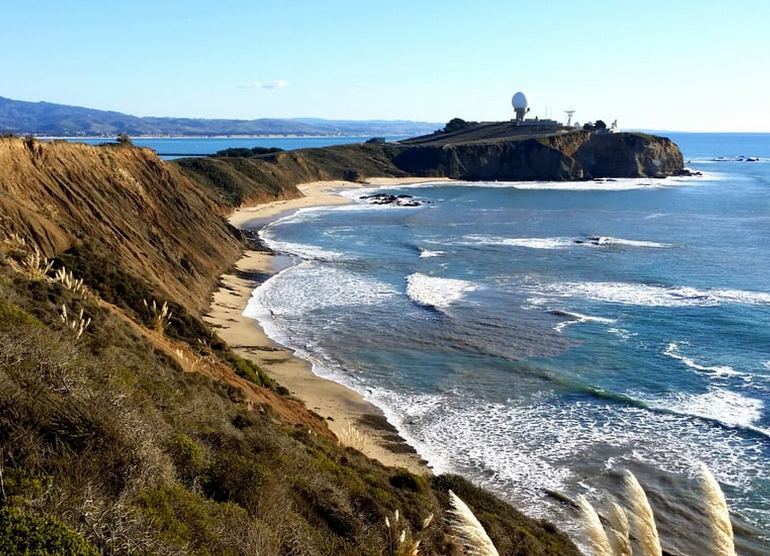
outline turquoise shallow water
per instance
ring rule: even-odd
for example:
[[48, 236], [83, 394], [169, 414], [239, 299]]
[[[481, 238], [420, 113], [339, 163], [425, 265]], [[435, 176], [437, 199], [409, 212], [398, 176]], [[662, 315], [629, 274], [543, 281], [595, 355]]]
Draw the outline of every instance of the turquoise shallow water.
[[[296, 262], [257, 289], [246, 313], [260, 319], [272, 336], [314, 362], [317, 372], [353, 386], [380, 407], [437, 471], [458, 471], [493, 489], [534, 515], [547, 517], [578, 536], [573, 512], [548, 493], [587, 494], [595, 499], [619, 489], [621, 470], [632, 469], [646, 488], [657, 513], [665, 547], [687, 554], [705, 554], [702, 510], [694, 475], [698, 462], [705, 462], [723, 485], [733, 511], [741, 554], [763, 554], [770, 540], [770, 135], [676, 134], [690, 168], [706, 172], [697, 178], [557, 183], [480, 183], [399, 188], [386, 191], [417, 196], [426, 204], [418, 208], [379, 207], [362, 204], [302, 211], [271, 225], [260, 233], [274, 249], [291, 255]], [[737, 156], [758, 157], [750, 163]]]

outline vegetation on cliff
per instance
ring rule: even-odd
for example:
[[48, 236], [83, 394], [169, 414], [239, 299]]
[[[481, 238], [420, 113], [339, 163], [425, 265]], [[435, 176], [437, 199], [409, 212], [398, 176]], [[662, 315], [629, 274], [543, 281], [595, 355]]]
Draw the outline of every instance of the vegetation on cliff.
[[260, 186], [270, 188], [323, 179], [339, 179], [358, 181], [373, 176], [398, 176], [445, 177], [468, 180], [581, 180], [597, 178], [640, 177], [663, 177], [680, 174], [684, 170], [682, 153], [670, 139], [637, 133], [598, 133], [587, 129], [542, 133], [513, 126], [510, 122], [478, 123], [454, 119], [441, 132], [396, 143], [372, 143], [300, 150], [274, 154], [242, 153], [245, 158], [224, 158], [182, 159], [175, 162], [189, 175], [220, 191], [223, 200], [231, 202], [259, 201]]
[[[323, 421], [271, 380], [268, 372], [238, 357], [197, 317], [220, 271], [234, 262], [242, 247], [239, 235], [221, 220], [230, 202], [223, 192], [238, 189], [224, 179], [216, 187], [209, 176], [216, 164], [195, 170], [162, 163], [149, 151], [128, 147], [114, 149], [10, 139], [0, 143], [0, 423], [0, 544], [8, 553], [139, 554], [383, 554], [392, 549], [394, 538], [384, 519], [400, 510], [398, 537], [413, 540], [419, 533], [421, 554], [457, 554], [459, 550], [442, 518], [422, 530], [428, 515], [442, 516], [449, 507], [449, 488], [468, 503], [502, 554], [578, 554], [576, 547], [550, 524], [526, 518], [507, 504], [456, 476], [420, 477], [402, 470], [387, 468], [338, 443]], [[305, 164], [309, 157], [279, 152], [258, 163], [262, 169], [277, 166], [272, 181], [254, 173], [244, 196], [291, 197], [294, 179], [321, 178], [350, 169], [350, 158], [336, 155], [337, 165], [323, 170]], [[240, 168], [252, 159], [226, 159]], [[367, 162], [372, 170], [385, 161], [374, 157]]]

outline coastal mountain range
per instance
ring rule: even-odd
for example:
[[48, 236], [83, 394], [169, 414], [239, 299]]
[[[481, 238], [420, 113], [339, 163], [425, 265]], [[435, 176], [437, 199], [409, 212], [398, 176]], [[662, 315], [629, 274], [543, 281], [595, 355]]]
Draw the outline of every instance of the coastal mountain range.
[[0, 134], [27, 134], [45, 136], [101, 136], [110, 137], [122, 132], [134, 136], [155, 136], [162, 135], [185, 136], [242, 135], [299, 135], [322, 136], [328, 135], [395, 136], [408, 136], [432, 133], [442, 124], [427, 122], [404, 120], [331, 120], [315, 118], [293, 118], [289, 119], [263, 118], [250, 120], [161, 117], [141, 117], [122, 113], [47, 102], [31, 102], [0, 97]]

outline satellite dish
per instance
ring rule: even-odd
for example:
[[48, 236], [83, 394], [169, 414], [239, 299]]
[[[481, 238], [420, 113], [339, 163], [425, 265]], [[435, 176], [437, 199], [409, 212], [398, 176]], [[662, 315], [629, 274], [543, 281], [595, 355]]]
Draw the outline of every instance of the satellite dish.
[[526, 114], [529, 111], [527, 99], [523, 92], [518, 91], [514, 94], [512, 98], [512, 105], [516, 114], [516, 121], [523, 121]]

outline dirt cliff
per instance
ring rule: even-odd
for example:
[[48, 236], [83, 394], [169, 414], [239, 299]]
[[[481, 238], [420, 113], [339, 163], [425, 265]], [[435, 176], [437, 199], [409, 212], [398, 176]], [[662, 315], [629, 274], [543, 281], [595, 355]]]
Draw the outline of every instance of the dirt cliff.
[[217, 279], [240, 255], [241, 245], [238, 235], [222, 218], [229, 210], [227, 206], [214, 200], [204, 187], [189, 178], [176, 167], [161, 161], [152, 150], [128, 147], [100, 147], [62, 142], [27, 141], [17, 138], [0, 138], [0, 228], [9, 233], [17, 233], [34, 241], [50, 258], [74, 246], [89, 243], [114, 259], [114, 264], [139, 276], [155, 287], [160, 295], [195, 310], [206, 306], [210, 291]]

